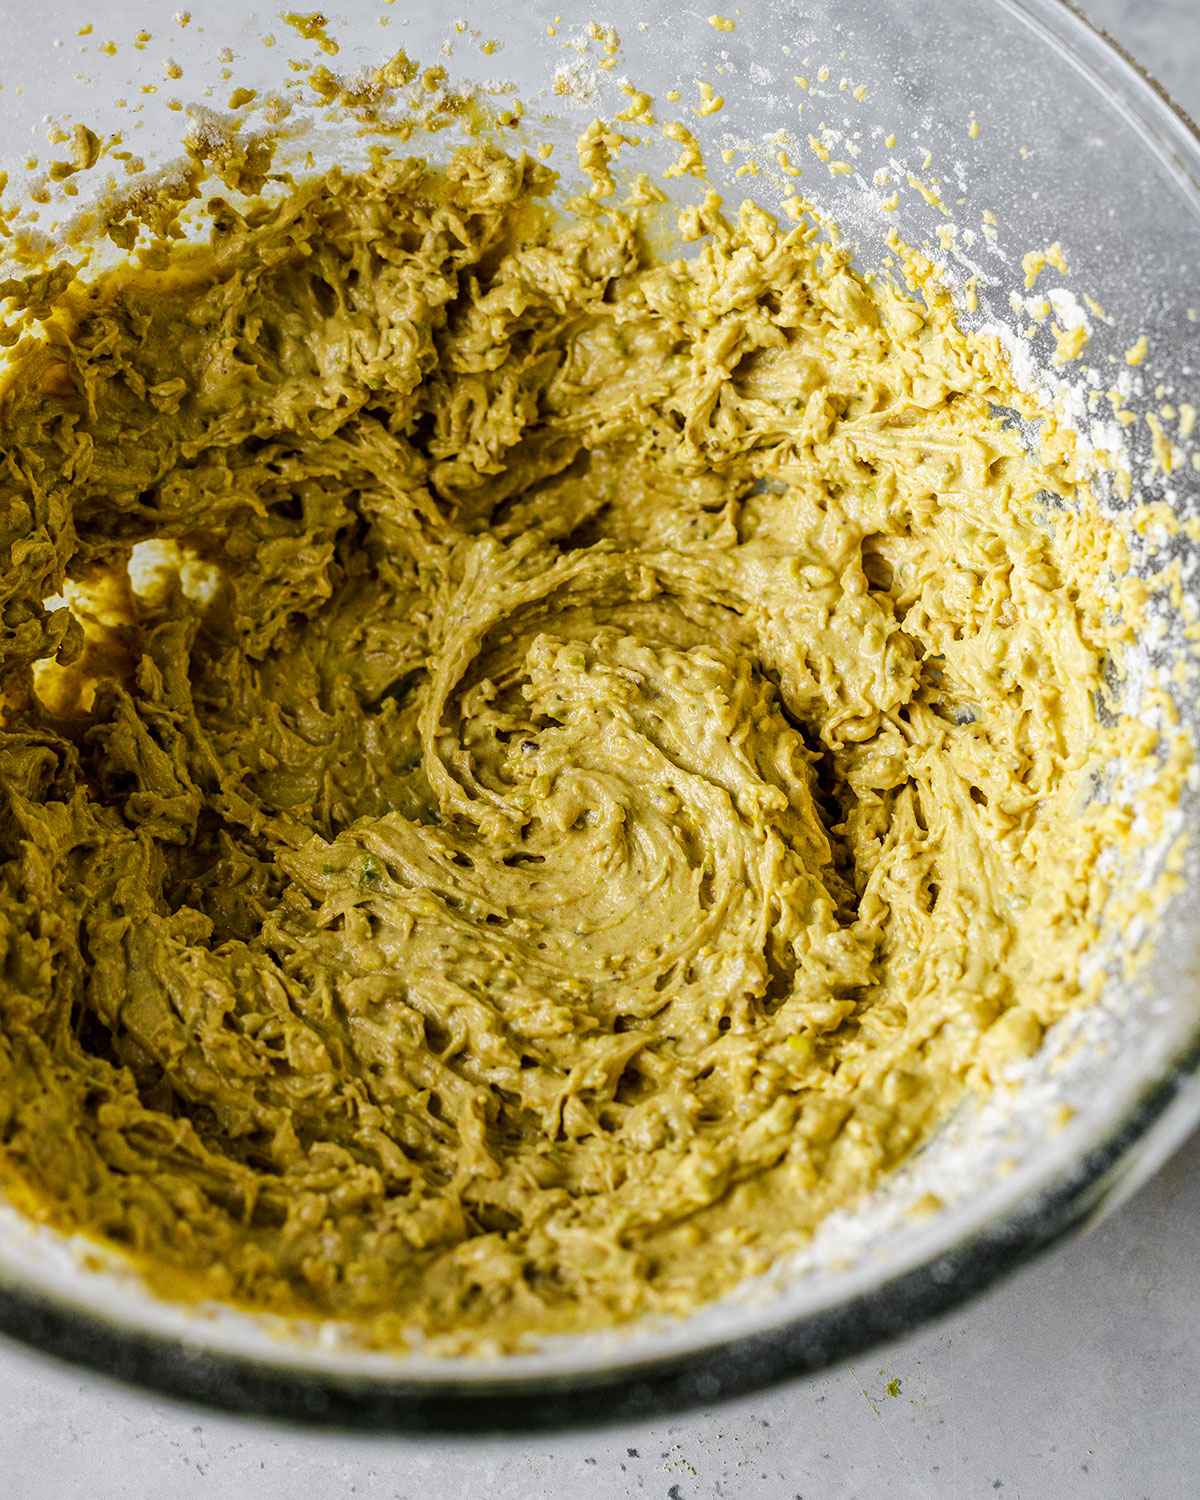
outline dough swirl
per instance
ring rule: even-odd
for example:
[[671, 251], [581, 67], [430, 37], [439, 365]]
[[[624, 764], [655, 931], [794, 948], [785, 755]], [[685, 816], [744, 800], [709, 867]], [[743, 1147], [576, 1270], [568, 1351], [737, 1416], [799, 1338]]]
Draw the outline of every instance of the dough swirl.
[[229, 208], [212, 245], [42, 292], [42, 336], [18, 347], [1, 403], [5, 723], [0, 738], [0, 1149], [31, 1207], [129, 1250], [162, 1290], [356, 1320], [367, 1338], [397, 1344], [414, 1330], [463, 1349], [690, 1307], [764, 1265], [908, 1155], [972, 1082], [986, 1083], [1077, 997], [1097, 842], [1080, 816], [1104, 641], [1097, 581], [1113, 546], [1075, 474], [1069, 437], [1046, 418], [1038, 457], [996, 410], [1021, 404], [995, 347], [960, 332], [945, 294], [867, 283], [810, 223], [785, 231], [751, 205], [731, 225], [709, 203], [694, 258], [656, 263], [632, 218], [601, 211], [564, 223], [540, 206], [549, 173], [477, 145], [439, 172], [412, 160], [325, 179], [244, 217]]

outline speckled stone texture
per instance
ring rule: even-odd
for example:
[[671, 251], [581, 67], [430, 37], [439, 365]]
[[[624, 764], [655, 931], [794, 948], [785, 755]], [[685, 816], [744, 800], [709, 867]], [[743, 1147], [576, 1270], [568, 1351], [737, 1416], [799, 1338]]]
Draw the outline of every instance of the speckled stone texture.
[[[253, 1496], [258, 1500], [359, 1496], [369, 1500], [517, 1500], [576, 1495], [592, 1500], [799, 1500], [973, 1500], [1193, 1500], [1200, 1492], [1200, 1253], [1200, 1137], [1195, 1137], [1113, 1220], [1022, 1272], [939, 1325], [827, 1374], [675, 1420], [557, 1437], [485, 1441], [341, 1436], [266, 1426], [154, 1399], [58, 1365], [0, 1340], [0, 1495], [7, 1500], [134, 1500], [166, 1494], [177, 1500]], [[1158, 78], [1193, 117], [1200, 117], [1200, 0], [1088, 0], [1086, 10]]]

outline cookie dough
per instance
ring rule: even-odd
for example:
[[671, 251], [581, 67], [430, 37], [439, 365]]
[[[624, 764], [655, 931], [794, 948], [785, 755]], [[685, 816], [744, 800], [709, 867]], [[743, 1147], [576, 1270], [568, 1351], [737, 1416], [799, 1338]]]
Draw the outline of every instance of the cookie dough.
[[[812, 221], [785, 228], [750, 204], [730, 223], [711, 197], [690, 215], [694, 255], [656, 262], [635, 215], [584, 204], [573, 218], [550, 214], [548, 169], [474, 144], [443, 169], [382, 157], [364, 176], [333, 174], [246, 214], [217, 204], [214, 239], [86, 280], [57, 275], [6, 287], [40, 321], [14, 351], [0, 402], [0, 607], [4, 718], [0, 741], [0, 1156], [9, 1193], [33, 1212], [125, 1250], [160, 1292], [354, 1321], [367, 1341], [474, 1350], [691, 1307], [764, 1267], [910, 1154], [971, 1086], [986, 1086], [1080, 995], [1079, 958], [1095, 929], [1098, 839], [1082, 813], [1105, 642], [1100, 580], [1115, 546], [1078, 476], [1071, 436], [1017, 394], [997, 345], [959, 330], [949, 300], [910, 258], [910, 289], [863, 278]], [[1014, 409], [1042, 419], [1037, 453]]]

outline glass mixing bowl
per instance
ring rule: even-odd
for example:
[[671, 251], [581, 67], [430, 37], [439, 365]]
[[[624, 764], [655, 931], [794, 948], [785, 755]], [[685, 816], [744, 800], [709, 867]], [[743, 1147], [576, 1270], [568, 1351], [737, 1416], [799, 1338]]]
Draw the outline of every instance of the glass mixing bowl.
[[[275, 12], [193, 2], [190, 23], [147, 0], [88, 1], [27, 11], [5, 39], [3, 166], [16, 182], [54, 123], [82, 119], [104, 134], [120, 129], [149, 172], [170, 167], [186, 116], [171, 101], [222, 114], [236, 85], [268, 94], [297, 80], [287, 61], [297, 56], [349, 75], [403, 48], [422, 64], [445, 63], [455, 82], [472, 81], [502, 107], [511, 81], [527, 107], [513, 140], [556, 142], [560, 162], [586, 123], [623, 107], [622, 77], [659, 96], [709, 78], [727, 99], [722, 113], [693, 120], [716, 187], [735, 202], [746, 195], [776, 207], [791, 186], [775, 168], [775, 131], [817, 135], [848, 170], [830, 175], [806, 154], [802, 184], [843, 227], [867, 268], [885, 260], [889, 229], [933, 250], [956, 286], [975, 273], [980, 304], [967, 324], [1022, 325], [1023, 253], [1061, 242], [1075, 286], [1102, 302], [1086, 357], [1103, 385], [1128, 368], [1122, 354], [1143, 333], [1151, 351], [1128, 396], [1133, 410], [1187, 401], [1200, 361], [1200, 136], [1155, 85], [1060, 0], [969, 0], [921, 6], [902, 0], [751, 0], [731, 9], [732, 31], [684, 8], [614, 1], [598, 21], [616, 26], [621, 45], [609, 69], [610, 40], [561, 0], [501, 0], [456, 25], [457, 5], [338, 4], [328, 15], [337, 57], [296, 35]], [[537, 1351], [487, 1362], [361, 1353], [327, 1329], [305, 1337], [230, 1311], [161, 1304], [130, 1274], [0, 1205], [0, 1328], [36, 1346], [148, 1385], [246, 1410], [357, 1424], [473, 1428], [617, 1419], [715, 1399], [828, 1363], [945, 1310], [1120, 1201], [1156, 1167], [1200, 1117], [1200, 862], [1194, 836], [1147, 962], [1132, 979], [1110, 979], [1100, 1004], [1063, 1022], [1008, 1089], [957, 1116], [865, 1206], [828, 1222], [804, 1254], [738, 1295], [674, 1324], [548, 1342]], [[292, 158], [319, 167], [362, 159], [368, 143], [347, 126], [297, 103]], [[1163, 498], [1182, 516], [1200, 504], [1200, 474], [1187, 463], [1167, 480], [1142, 478], [1150, 434], [1140, 422], [1130, 436], [1137, 499]], [[1148, 665], [1180, 659], [1187, 648], [1178, 616], [1138, 647], [1124, 692], [1135, 703]], [[1179, 827], [1200, 834], [1200, 793], [1192, 778], [1175, 828], [1147, 854], [1143, 876], [1152, 882]], [[1195, 610], [1199, 544], [1180, 533], [1156, 554], [1179, 560], [1181, 587]], [[1048, 379], [1048, 333], [1029, 343], [1007, 333], [1023, 380]], [[441, 157], [456, 138], [450, 129], [412, 147]], [[945, 214], [908, 182], [937, 176]], [[1178, 712], [1200, 732], [1195, 691], [1181, 693]], [[947, 1205], [931, 1218], [910, 1211], [931, 1190]], [[893, 184], [904, 189], [895, 213], [879, 211]], [[936, 232], [948, 222], [960, 226], [953, 249]], [[756, 176], [736, 171], [748, 159], [763, 163]], [[694, 198], [695, 183], [663, 184]], [[1080, 390], [1059, 392], [1081, 412]], [[81, 176], [80, 209], [92, 190]]]

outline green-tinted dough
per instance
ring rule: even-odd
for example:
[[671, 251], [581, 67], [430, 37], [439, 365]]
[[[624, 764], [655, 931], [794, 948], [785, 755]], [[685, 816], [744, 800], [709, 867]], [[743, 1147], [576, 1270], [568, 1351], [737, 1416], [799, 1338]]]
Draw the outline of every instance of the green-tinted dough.
[[[131, 1251], [161, 1290], [361, 1320], [365, 1338], [398, 1344], [414, 1329], [466, 1350], [689, 1307], [764, 1265], [912, 1151], [971, 1082], [985, 1083], [1079, 995], [1078, 960], [1097, 908], [1096, 831], [1078, 817], [1102, 656], [1100, 577], [1112, 542], [1075, 478], [1070, 438], [1047, 420], [1040, 459], [994, 408], [1019, 404], [996, 346], [964, 336], [932, 284], [922, 300], [864, 282], [810, 224], [785, 231], [749, 206], [732, 228], [708, 206], [695, 259], [655, 265], [630, 219], [601, 211], [557, 223], [533, 201], [551, 182], [546, 169], [473, 146], [440, 175], [412, 160], [320, 182], [244, 221], [228, 209], [214, 244], [84, 284], [40, 288], [45, 339], [19, 346], [0, 407], [4, 726], [0, 738], [0, 1154], [20, 1202]], [[1045, 494], [1070, 502], [1047, 527]]]

